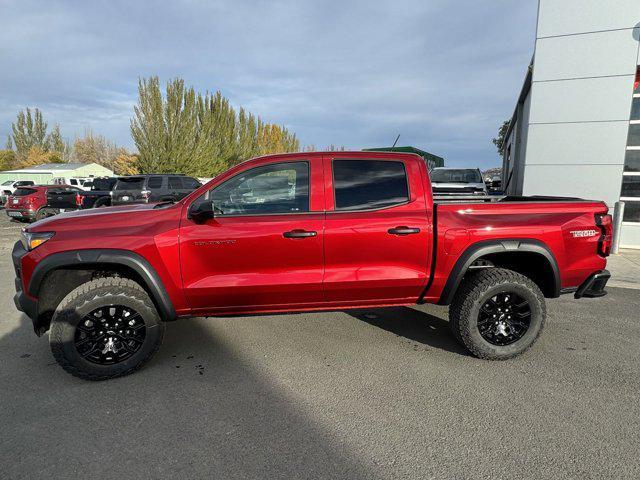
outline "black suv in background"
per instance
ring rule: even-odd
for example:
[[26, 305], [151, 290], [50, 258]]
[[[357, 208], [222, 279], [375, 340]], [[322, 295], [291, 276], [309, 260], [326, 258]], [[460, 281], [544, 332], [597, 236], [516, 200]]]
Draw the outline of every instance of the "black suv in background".
[[148, 175], [140, 175], [119, 177], [112, 191], [111, 204], [116, 205], [134, 203], [150, 203], [162, 201], [176, 201], [181, 199], [194, 190], [200, 187], [201, 183], [194, 178], [182, 175], [168, 174], [150, 174]]

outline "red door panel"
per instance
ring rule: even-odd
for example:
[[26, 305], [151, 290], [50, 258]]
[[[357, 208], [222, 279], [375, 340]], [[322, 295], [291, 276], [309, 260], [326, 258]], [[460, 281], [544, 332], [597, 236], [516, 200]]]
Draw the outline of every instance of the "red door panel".
[[[209, 190], [219, 187], [211, 198], [216, 198], [226, 188], [231, 188], [231, 206], [220, 203], [221, 209], [214, 218], [199, 224], [188, 218], [189, 201], [185, 206], [180, 232], [180, 246], [183, 283], [186, 296], [195, 313], [256, 312], [318, 305], [323, 302], [322, 284], [324, 271], [323, 249], [324, 229], [324, 200], [322, 156], [301, 156], [283, 159], [276, 157], [252, 160], [226, 174], [210, 186]], [[266, 205], [279, 205], [280, 198], [291, 194], [282, 177], [274, 177], [268, 172], [255, 181], [256, 172], [260, 169], [276, 167], [300, 161], [307, 162], [309, 187], [308, 212], [296, 202], [295, 212], [259, 214], [261, 201], [241, 204], [246, 200], [236, 200], [246, 195], [261, 195]], [[234, 202], [240, 202], [245, 213], [233, 211]], [[243, 187], [228, 187], [237, 183]]]
[[[256, 308], [269, 308], [276, 305], [322, 303], [323, 256], [322, 250], [324, 214], [302, 214], [298, 215], [287, 215], [217, 218], [198, 225], [186, 219], [181, 230], [181, 258], [184, 286], [188, 300], [193, 309], [203, 311], [222, 309], [242, 310]], [[297, 231], [316, 232], [314, 236], [294, 238], [286, 238], [284, 233]]]
[[325, 157], [325, 196], [328, 206], [325, 227], [325, 275], [324, 280], [325, 298], [328, 302], [349, 304], [386, 303], [408, 303], [416, 301], [427, 282], [430, 263], [432, 230], [422, 183], [422, 173], [417, 162], [404, 162], [409, 182], [409, 199], [408, 203], [381, 209], [355, 212], [339, 211], [335, 209], [332, 168], [334, 157]]

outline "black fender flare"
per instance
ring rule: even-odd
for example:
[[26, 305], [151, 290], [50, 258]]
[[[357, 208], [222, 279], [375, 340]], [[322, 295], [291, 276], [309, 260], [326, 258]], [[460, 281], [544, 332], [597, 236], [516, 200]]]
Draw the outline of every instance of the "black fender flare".
[[561, 290], [561, 281], [559, 269], [557, 261], [553, 253], [547, 245], [541, 241], [533, 239], [493, 239], [475, 243], [468, 247], [460, 256], [449, 274], [448, 278], [440, 297], [438, 304], [443, 305], [449, 305], [453, 298], [464, 275], [474, 261], [483, 256], [496, 253], [523, 252], [529, 252], [538, 254], [545, 258], [552, 270], [554, 279], [553, 292], [552, 298], [559, 297]]
[[132, 251], [115, 249], [87, 249], [52, 254], [46, 257], [37, 264], [31, 276], [28, 287], [29, 294], [35, 298], [46, 275], [53, 270], [69, 266], [96, 265], [123, 265], [135, 271], [145, 284], [143, 285], [150, 293], [153, 301], [157, 308], [161, 318], [165, 321], [175, 320], [177, 316], [174, 307], [161, 279], [156, 271], [144, 257]]

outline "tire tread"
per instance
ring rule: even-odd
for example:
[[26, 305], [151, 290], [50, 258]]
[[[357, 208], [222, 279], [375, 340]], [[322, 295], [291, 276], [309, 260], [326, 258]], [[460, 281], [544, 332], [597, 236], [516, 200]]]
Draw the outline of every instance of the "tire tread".
[[[487, 268], [470, 274], [464, 278], [454, 297], [449, 310], [450, 327], [455, 338], [461, 343], [475, 356], [482, 359], [497, 360], [504, 360], [512, 358], [526, 352], [534, 343], [543, 331], [546, 315], [546, 307], [543, 294], [538, 286], [529, 278], [512, 270], [501, 268]], [[530, 290], [537, 298], [542, 316], [541, 324], [536, 335], [530, 343], [523, 349], [514, 353], [506, 355], [496, 355], [476, 343], [471, 336], [470, 325], [469, 321], [472, 315], [471, 311], [476, 304], [488, 290], [500, 284], [518, 284]], [[473, 322], [475, 328], [475, 318]]]
[[[51, 323], [50, 334], [50, 348], [57, 363], [66, 371], [72, 375], [86, 380], [99, 381], [124, 376], [132, 373], [142, 367], [158, 350], [162, 342], [163, 328], [161, 332], [160, 341], [156, 342], [153, 348], [145, 358], [127, 370], [112, 374], [95, 374], [86, 372], [72, 364], [65, 356], [62, 347], [62, 328], [56, 328], [57, 322], [65, 322], [70, 310], [80, 308], [87, 303], [102, 296], [111, 295], [116, 291], [115, 295], [124, 295], [139, 301], [155, 312], [156, 310], [146, 291], [134, 280], [120, 277], [105, 277], [92, 280], [77, 287], [64, 297], [56, 309]], [[78, 304], [80, 298], [94, 293], [91, 297]]]

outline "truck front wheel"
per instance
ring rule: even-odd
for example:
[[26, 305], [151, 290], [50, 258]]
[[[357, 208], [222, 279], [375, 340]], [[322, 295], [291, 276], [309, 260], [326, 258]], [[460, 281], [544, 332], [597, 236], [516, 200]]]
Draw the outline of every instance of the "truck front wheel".
[[57, 308], [52, 319], [50, 329], [50, 345], [54, 358], [68, 373], [87, 380], [104, 380], [129, 374], [138, 369], [152, 357], [161, 345], [164, 331], [164, 325], [146, 291], [137, 283], [129, 279], [113, 277], [94, 279], [71, 291], [61, 302]]
[[542, 331], [546, 317], [546, 309], [544, 297], [538, 286], [529, 278], [514, 271], [498, 268], [488, 268], [467, 275], [456, 293], [449, 310], [450, 325], [454, 335], [471, 353], [480, 358], [494, 360], [502, 360], [514, 357], [526, 351], [536, 340]]

